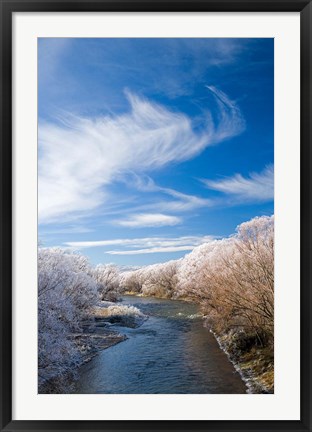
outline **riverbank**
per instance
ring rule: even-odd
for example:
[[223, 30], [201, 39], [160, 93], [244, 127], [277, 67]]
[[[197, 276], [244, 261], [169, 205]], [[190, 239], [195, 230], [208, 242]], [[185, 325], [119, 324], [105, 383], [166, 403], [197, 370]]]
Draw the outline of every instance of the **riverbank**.
[[127, 337], [115, 331], [101, 328], [96, 328], [82, 333], [68, 335], [69, 339], [73, 339], [76, 347], [80, 354], [80, 358], [71, 364], [58, 375], [44, 380], [43, 382], [39, 383], [38, 393], [43, 394], [59, 394], [70, 393], [73, 391], [74, 385], [79, 373], [79, 369], [83, 364], [87, 363], [100, 352], [121, 342], [127, 339]]
[[[226, 354], [243, 380], [246, 384], [248, 389], [248, 393], [255, 394], [270, 394], [274, 393], [274, 352], [273, 347], [258, 347], [252, 346], [246, 349], [246, 345], [240, 348], [237, 343], [238, 336], [233, 332], [220, 336], [211, 331], [218, 343], [220, 347]], [[207, 323], [203, 324], [207, 326]]]
[[39, 393], [46, 394], [71, 393], [74, 388], [74, 384], [79, 375], [79, 368], [90, 361], [102, 351], [119, 343], [126, 340], [127, 336], [111, 328], [112, 326], [117, 325], [122, 327], [137, 328], [148, 318], [136, 308], [130, 306], [120, 305], [110, 302], [101, 302], [98, 306], [90, 310], [90, 314], [81, 325], [82, 329], [80, 333], [71, 334], [67, 337], [74, 341], [76, 347], [80, 355], [78, 360], [71, 364], [60, 374], [45, 380], [39, 384]]

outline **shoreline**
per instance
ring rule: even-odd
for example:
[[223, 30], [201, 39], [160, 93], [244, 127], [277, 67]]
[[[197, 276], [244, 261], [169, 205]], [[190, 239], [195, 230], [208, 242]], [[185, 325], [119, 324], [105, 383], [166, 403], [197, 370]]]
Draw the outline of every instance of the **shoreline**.
[[81, 324], [81, 332], [71, 334], [67, 337], [73, 339], [81, 357], [79, 363], [68, 366], [66, 371], [61, 374], [48, 379], [38, 387], [38, 393], [43, 394], [65, 393], [64, 387], [68, 389], [67, 394], [74, 393], [75, 383], [79, 374], [79, 369], [85, 364], [89, 362], [102, 351], [128, 339], [126, 335], [110, 327], [116, 324], [120, 327], [126, 327], [133, 328], [140, 327], [148, 317], [143, 314], [134, 308], [122, 305], [116, 303], [103, 301], [95, 307]]
[[[274, 368], [264, 349], [258, 348], [254, 353], [252, 350], [242, 354], [240, 359], [236, 356], [230, 353], [231, 343], [230, 339], [231, 339], [230, 335], [217, 336], [211, 329], [209, 329], [215, 338], [220, 348], [227, 356], [229, 360], [233, 365], [235, 369], [239, 374], [246, 385], [248, 394], [274, 394]], [[268, 361], [270, 366], [268, 371], [267, 369]]]
[[74, 365], [62, 374], [59, 375], [47, 380], [40, 386], [38, 386], [38, 394], [64, 394], [64, 383], [68, 389], [67, 394], [72, 394], [75, 387], [75, 383], [81, 367], [89, 362], [102, 351], [128, 339], [127, 336], [112, 330], [107, 330], [106, 334], [96, 333], [83, 333], [73, 334], [69, 336], [75, 339], [78, 348], [81, 353], [81, 363]]

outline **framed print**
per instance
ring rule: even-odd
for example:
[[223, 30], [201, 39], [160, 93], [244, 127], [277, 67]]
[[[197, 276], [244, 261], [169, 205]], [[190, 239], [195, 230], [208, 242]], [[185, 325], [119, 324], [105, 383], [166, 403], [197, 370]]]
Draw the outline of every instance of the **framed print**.
[[310, 333], [310, 234], [311, 48], [311, 1], [215, 1], [194, 2], [18, 2], [2, 0], [1, 5], [2, 40], [1, 183], [1, 430], [11, 430], [228, 430], [311, 430]]

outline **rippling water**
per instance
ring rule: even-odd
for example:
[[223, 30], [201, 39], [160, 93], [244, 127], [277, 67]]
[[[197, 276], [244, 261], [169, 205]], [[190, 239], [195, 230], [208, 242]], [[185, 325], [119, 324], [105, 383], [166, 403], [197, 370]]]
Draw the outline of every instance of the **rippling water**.
[[247, 388], [209, 331], [203, 327], [202, 320], [198, 315], [196, 306], [185, 302], [141, 297], [123, 296], [123, 302], [137, 307], [150, 318], [140, 327], [135, 329], [113, 326], [116, 330], [127, 335], [129, 339], [105, 350], [81, 368], [76, 393], [140, 394], [145, 393], [162, 394], [245, 393]]

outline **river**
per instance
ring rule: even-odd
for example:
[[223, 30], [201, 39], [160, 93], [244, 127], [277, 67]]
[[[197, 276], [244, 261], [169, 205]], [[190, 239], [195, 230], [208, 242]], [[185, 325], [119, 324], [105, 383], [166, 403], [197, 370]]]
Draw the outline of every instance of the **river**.
[[220, 349], [212, 334], [203, 325], [202, 319], [198, 314], [197, 306], [186, 302], [143, 297], [124, 296], [122, 300], [124, 304], [132, 305], [138, 308], [149, 317], [139, 328], [132, 328], [113, 326], [119, 332], [127, 335], [128, 339], [101, 352], [88, 363], [81, 367], [79, 377], [76, 386], [76, 393], [101, 394], [218, 394], [229, 394], [246, 393], [246, 387], [225, 354]]

